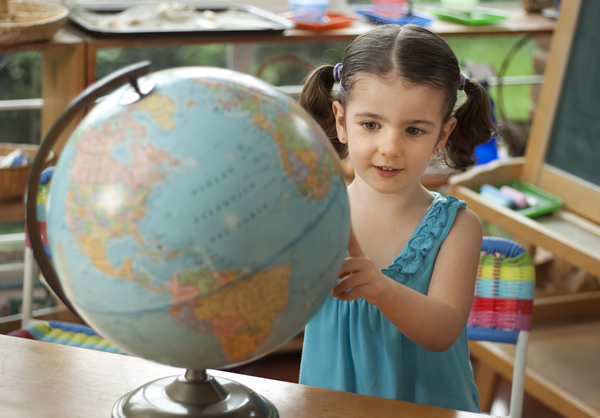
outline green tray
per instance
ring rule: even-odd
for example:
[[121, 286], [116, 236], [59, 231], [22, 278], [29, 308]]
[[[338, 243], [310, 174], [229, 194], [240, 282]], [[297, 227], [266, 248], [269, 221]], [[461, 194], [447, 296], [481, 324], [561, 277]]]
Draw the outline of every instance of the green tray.
[[533, 185], [522, 181], [515, 180], [495, 185], [498, 189], [505, 185], [517, 190], [529, 197], [531, 197], [537, 200], [537, 204], [523, 209], [515, 209], [515, 211], [527, 217], [532, 218], [551, 213], [562, 207], [563, 200]]
[[485, 8], [476, 8], [470, 13], [465, 13], [443, 8], [434, 8], [430, 10], [430, 13], [443, 20], [454, 21], [452, 22], [468, 25], [484, 25], [493, 24], [506, 19], [507, 15], [500, 10]]

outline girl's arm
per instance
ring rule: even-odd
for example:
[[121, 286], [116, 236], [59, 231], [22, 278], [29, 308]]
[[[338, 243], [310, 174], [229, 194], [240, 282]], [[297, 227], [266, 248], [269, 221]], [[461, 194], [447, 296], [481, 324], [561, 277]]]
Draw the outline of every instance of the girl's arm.
[[468, 209], [457, 211], [456, 219], [439, 251], [435, 264], [428, 293], [424, 295], [401, 284], [381, 273], [374, 264], [362, 251], [352, 232], [348, 249], [349, 256], [344, 262], [340, 276], [342, 280], [333, 288], [332, 295], [342, 300], [349, 300], [364, 298], [370, 303], [377, 306], [385, 317], [400, 331], [414, 342], [432, 351], [443, 351], [449, 348], [456, 340], [466, 324], [471, 307], [482, 240], [482, 230], [480, 222], [476, 215]]

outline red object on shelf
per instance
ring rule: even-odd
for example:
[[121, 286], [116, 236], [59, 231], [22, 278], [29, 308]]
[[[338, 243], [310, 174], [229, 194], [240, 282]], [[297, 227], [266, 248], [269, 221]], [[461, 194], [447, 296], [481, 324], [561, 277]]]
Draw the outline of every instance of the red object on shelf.
[[326, 12], [327, 21], [322, 23], [310, 22], [305, 22], [297, 21], [293, 20], [291, 13], [287, 13], [280, 15], [293, 21], [296, 28], [300, 29], [321, 30], [327, 30], [343, 28], [348, 26], [358, 19], [356, 17], [351, 15]]

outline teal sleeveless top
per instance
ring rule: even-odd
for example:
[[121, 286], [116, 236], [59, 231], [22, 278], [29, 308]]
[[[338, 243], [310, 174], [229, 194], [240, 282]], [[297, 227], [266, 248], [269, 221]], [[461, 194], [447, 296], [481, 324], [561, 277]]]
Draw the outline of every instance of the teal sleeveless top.
[[[302, 356], [299, 383], [313, 386], [472, 412], [479, 412], [478, 392], [474, 383], [469, 354], [466, 326], [454, 344], [445, 352], [435, 352], [425, 349], [407, 338], [374, 306], [362, 299], [345, 301], [329, 296], [322, 307], [306, 326]], [[466, 206], [466, 202], [434, 193], [434, 201], [406, 245], [388, 268], [381, 270], [385, 275], [423, 294], [427, 294], [438, 251], [454, 221], [458, 209]]]

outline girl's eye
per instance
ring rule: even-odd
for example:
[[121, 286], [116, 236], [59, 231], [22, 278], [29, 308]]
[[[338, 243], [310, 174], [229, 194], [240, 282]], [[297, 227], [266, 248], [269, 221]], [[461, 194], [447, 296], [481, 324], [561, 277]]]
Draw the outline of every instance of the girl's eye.
[[406, 131], [407, 133], [412, 136], [418, 136], [424, 133], [423, 132], [421, 129], [419, 129], [414, 127], [410, 127], [406, 129]]
[[378, 128], [379, 126], [379, 124], [375, 122], [369, 121], [370, 122], [366, 122], [362, 123], [362, 126], [368, 130], [374, 130]]

